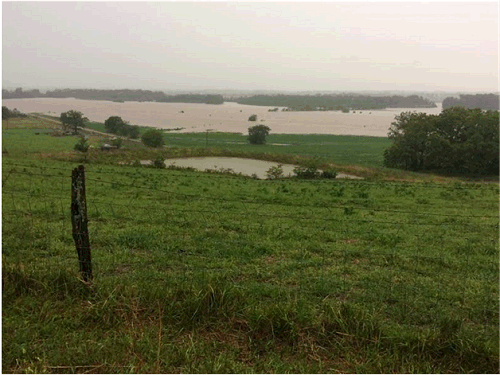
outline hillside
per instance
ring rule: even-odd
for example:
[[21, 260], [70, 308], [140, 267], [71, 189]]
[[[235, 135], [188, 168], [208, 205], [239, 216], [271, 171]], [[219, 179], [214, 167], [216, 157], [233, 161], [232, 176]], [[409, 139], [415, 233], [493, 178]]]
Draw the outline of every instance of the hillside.
[[[261, 180], [214, 171], [206, 173], [180, 169], [159, 169], [121, 163], [125, 160], [162, 158], [166, 152], [182, 155], [202, 154], [202, 149], [175, 148], [162, 150], [142, 149], [140, 144], [125, 143], [124, 149], [112, 151], [93, 150], [87, 157], [71, 150], [77, 137], [51, 137], [53, 120], [14, 119], [2, 131], [7, 152], [2, 159], [2, 278], [3, 284], [2, 369], [4, 373], [35, 372], [76, 373], [202, 373], [285, 372], [302, 373], [358, 372], [433, 373], [496, 373], [498, 369], [498, 183], [471, 183], [449, 178], [432, 178], [404, 172], [377, 175], [401, 181], [376, 178], [352, 181]], [[90, 284], [80, 280], [70, 214], [72, 170], [84, 160], [89, 233], [94, 278]]]

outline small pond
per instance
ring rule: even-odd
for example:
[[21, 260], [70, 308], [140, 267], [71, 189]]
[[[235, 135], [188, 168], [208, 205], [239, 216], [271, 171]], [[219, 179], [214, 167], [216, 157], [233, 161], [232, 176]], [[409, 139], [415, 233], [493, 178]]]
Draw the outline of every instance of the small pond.
[[[259, 179], [267, 179], [267, 172], [270, 168], [278, 165], [280, 163], [267, 161], [233, 157], [192, 157], [190, 158], [166, 159], [165, 162], [166, 166], [174, 165], [180, 167], [191, 167], [202, 172], [208, 169], [220, 170], [221, 169], [231, 169], [236, 173], [240, 173], [244, 175], [250, 176], [254, 173]], [[282, 164], [283, 172], [285, 176], [294, 176], [293, 170], [296, 165], [286, 164]], [[338, 173], [337, 178], [343, 178], [360, 179], [360, 177], [348, 175], [342, 173]], [[141, 164], [150, 164], [150, 161], [142, 161]]]

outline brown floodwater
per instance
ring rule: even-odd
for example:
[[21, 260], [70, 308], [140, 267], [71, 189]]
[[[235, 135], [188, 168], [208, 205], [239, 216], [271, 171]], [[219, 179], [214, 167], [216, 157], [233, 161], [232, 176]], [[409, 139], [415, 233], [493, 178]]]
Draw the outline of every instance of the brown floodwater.
[[[317, 112], [268, 112], [269, 107], [241, 105], [233, 102], [227, 102], [221, 105], [214, 105], [187, 103], [126, 102], [120, 103], [105, 101], [82, 100], [70, 98], [64, 99], [37, 98], [33, 99], [11, 99], [3, 100], [1, 104], [11, 109], [16, 108], [23, 113], [38, 112], [59, 116], [63, 112], [70, 110], [76, 110], [81, 112], [92, 121], [103, 122], [111, 116], [118, 116], [134, 125], [150, 126], [164, 129], [183, 128], [180, 132], [201, 132], [211, 129], [215, 131], [228, 132], [247, 133], [248, 127], [258, 124], [265, 124], [271, 128], [271, 133], [305, 134], [364, 135], [386, 137], [392, 121], [397, 114], [407, 111], [413, 111], [431, 114], [439, 114], [441, 110], [441, 104], [436, 108], [412, 109], [404, 108], [380, 110], [366, 110], [347, 113], [342, 113], [337, 111]], [[249, 122], [248, 118], [254, 113], [258, 116], [257, 122]]]
[[[251, 159], [232, 157], [192, 157], [190, 158], [182, 158], [166, 159], [165, 162], [166, 166], [174, 165], [178, 167], [190, 167], [200, 171], [204, 171], [207, 169], [217, 170], [224, 169], [231, 169], [236, 173], [240, 173], [248, 176], [255, 175], [260, 179], [267, 179], [267, 171], [272, 167], [278, 166], [279, 163], [274, 162]], [[293, 171], [296, 165], [286, 164], [281, 164], [283, 171], [283, 175], [287, 177], [296, 175]], [[339, 173], [338, 173], [336, 178], [360, 179], [360, 177]], [[141, 163], [147, 165], [153, 162], [144, 159]]]

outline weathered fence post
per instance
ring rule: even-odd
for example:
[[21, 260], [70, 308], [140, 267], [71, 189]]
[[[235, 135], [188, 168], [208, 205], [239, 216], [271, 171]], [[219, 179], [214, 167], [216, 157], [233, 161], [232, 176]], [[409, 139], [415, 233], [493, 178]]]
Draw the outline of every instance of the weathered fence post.
[[82, 275], [84, 281], [90, 281], [92, 278], [91, 252], [89, 239], [85, 187], [85, 173], [83, 165], [80, 165], [72, 171], [71, 200], [71, 216], [73, 232], [73, 237], [78, 255], [80, 272]]

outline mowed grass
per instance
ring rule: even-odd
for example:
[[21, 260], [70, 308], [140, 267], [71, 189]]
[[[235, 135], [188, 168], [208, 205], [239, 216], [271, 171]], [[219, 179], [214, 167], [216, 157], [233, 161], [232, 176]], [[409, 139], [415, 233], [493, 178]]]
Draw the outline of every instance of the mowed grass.
[[[373, 181], [301, 181], [293, 180], [261, 181], [243, 177], [103, 164], [97, 156], [85, 165], [89, 228], [95, 280], [89, 285], [79, 280], [77, 256], [71, 232], [70, 203], [71, 170], [78, 164], [28, 153], [16, 156], [3, 155], [2, 196], [3, 372], [173, 373], [301, 372], [353, 372], [498, 373], [498, 184], [424, 183]], [[55, 143], [63, 138], [47, 137]]]

